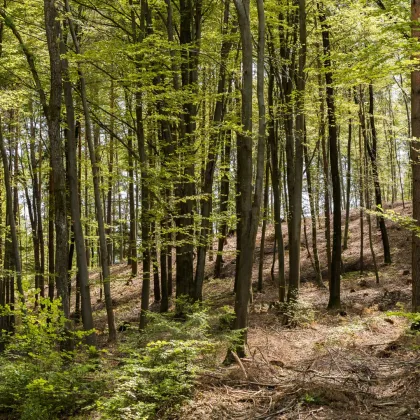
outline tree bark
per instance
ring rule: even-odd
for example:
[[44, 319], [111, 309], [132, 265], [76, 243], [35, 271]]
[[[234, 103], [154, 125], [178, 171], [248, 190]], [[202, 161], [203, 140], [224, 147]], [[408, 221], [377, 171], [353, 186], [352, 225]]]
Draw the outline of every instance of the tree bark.
[[[281, 188], [280, 184], [281, 176], [279, 164], [279, 141], [275, 126], [274, 103], [274, 64], [272, 58], [270, 61], [270, 68], [268, 84], [268, 105], [270, 118], [268, 125], [268, 143], [270, 148], [271, 166], [271, 175], [274, 206], [274, 220], [275, 236], [278, 252], [278, 262], [279, 266], [278, 271], [278, 277], [279, 301], [284, 303], [286, 296], [286, 286], [284, 264], [284, 246], [282, 229], [281, 208]], [[274, 53], [272, 44], [270, 41], [271, 52]], [[275, 257], [273, 261], [274, 264]]]
[[260, 247], [259, 258], [258, 281], [257, 288], [258, 292], [262, 292], [263, 288], [264, 272], [263, 273], [264, 267], [265, 245], [265, 239], [267, 222], [268, 210], [269, 188], [269, 166], [267, 162], [266, 166], [265, 183], [264, 193], [263, 216], [263, 221], [261, 233]]
[[[192, 238], [194, 231], [193, 217], [195, 202], [193, 198], [196, 194], [195, 175], [194, 155], [192, 154], [196, 128], [195, 117], [197, 113], [197, 106], [191, 96], [183, 105], [183, 118], [181, 118], [181, 126], [179, 144], [182, 148], [183, 162], [183, 172], [175, 190], [176, 197], [179, 201], [178, 209], [179, 213], [176, 218], [177, 228], [176, 269], [176, 297], [185, 296], [194, 300], [195, 292], [194, 271], [193, 267], [194, 249]], [[180, 33], [181, 55], [181, 74], [182, 88], [186, 90], [192, 88], [195, 94], [197, 89], [197, 72], [199, 44], [201, 33], [201, 0], [180, 0]]]
[[311, 218], [312, 242], [312, 247], [314, 259], [315, 272], [316, 276], [316, 282], [318, 286], [324, 286], [322, 280], [317, 241], [316, 213], [315, 210], [313, 189], [312, 182], [312, 178], [310, 169], [310, 165], [308, 153], [308, 147], [305, 142], [304, 149], [304, 155], [306, 171], [308, 193], [309, 199]]
[[340, 293], [341, 255], [341, 191], [338, 155], [338, 141], [335, 111], [335, 97], [331, 67], [330, 48], [329, 27], [326, 21], [326, 16], [322, 4], [318, 3], [319, 15], [319, 19], [321, 24], [322, 34], [323, 50], [325, 55], [324, 62], [326, 86], [327, 120], [328, 118], [329, 146], [331, 173], [333, 192], [333, 241], [331, 263], [330, 294], [329, 299], [328, 308], [332, 309], [341, 307]]
[[13, 213], [13, 200], [11, 184], [11, 179], [9, 169], [9, 164], [6, 149], [4, 142], [2, 125], [1, 116], [0, 117], [0, 150], [3, 166], [4, 180], [6, 192], [6, 210], [10, 228], [10, 233], [12, 245], [13, 265], [16, 272], [16, 281], [21, 301], [24, 302], [24, 293], [22, 283], [22, 270], [18, 239], [15, 219]]
[[44, 14], [48, 48], [49, 52], [51, 77], [50, 78], [50, 95], [48, 107], [45, 99], [41, 98], [41, 102], [45, 102], [44, 107], [47, 111], [46, 113], [50, 143], [54, 198], [55, 222], [56, 243], [55, 252], [55, 265], [56, 281], [58, 293], [62, 300], [62, 304], [65, 317], [69, 319], [70, 311], [68, 296], [67, 273], [68, 237], [67, 212], [66, 199], [65, 171], [63, 161], [63, 151], [62, 140], [60, 134], [60, 122], [62, 90], [62, 78], [61, 61], [58, 41], [61, 32], [56, 5], [54, 0], [44, 0]]
[[[410, 154], [412, 166], [413, 218], [419, 227], [420, 225], [420, 138], [420, 76], [419, 63], [420, 57], [417, 53], [414, 58], [417, 60], [417, 66], [413, 70], [411, 74], [411, 126], [413, 139], [411, 143]], [[412, 312], [420, 312], [420, 239], [417, 235], [417, 232], [413, 232], [412, 239]], [[420, 0], [412, 0], [411, 5], [412, 36], [418, 43], [420, 40]]]
[[[383, 213], [381, 188], [379, 178], [377, 159], [377, 134], [375, 125], [374, 110], [374, 101], [373, 88], [372, 84], [369, 84], [369, 117], [372, 140], [372, 145], [370, 145], [368, 141], [366, 143], [369, 156], [371, 161], [373, 178], [375, 190], [375, 199], [377, 208], [376, 210]], [[379, 226], [381, 231], [384, 253], [384, 262], [387, 264], [391, 264], [391, 258], [389, 241], [384, 217], [379, 217]]]
[[[65, 102], [67, 125], [66, 129], [67, 139], [68, 164], [67, 173], [69, 182], [70, 198], [70, 204], [72, 220], [72, 232], [76, 249], [77, 271], [77, 276], [80, 284], [81, 300], [81, 311], [83, 326], [86, 331], [93, 331], [94, 327], [91, 300], [89, 281], [89, 274], [87, 265], [85, 243], [82, 223], [81, 223], [79, 187], [78, 182], [76, 149], [77, 151], [75, 127], [76, 129], [72, 88], [70, 80], [69, 66], [67, 59], [62, 59], [63, 86]], [[86, 342], [90, 345], [96, 345], [96, 337], [94, 331], [86, 337]], [[62, 40], [61, 45], [63, 55], [67, 53], [67, 47]]]
[[296, 77], [296, 88], [297, 92], [296, 105], [296, 119], [295, 142], [294, 147], [289, 143], [291, 142], [286, 143], [286, 150], [294, 148], [294, 152], [290, 151], [287, 155], [289, 203], [289, 286], [287, 298], [289, 302], [297, 299], [300, 285], [300, 262], [302, 206], [303, 162], [303, 152], [305, 121], [304, 111], [305, 79], [305, 75], [304, 71], [306, 63], [306, 0], [299, 0], [298, 4], [299, 28], [299, 40], [300, 48], [298, 54], [298, 67]]
[[[253, 178], [252, 161], [252, 66], [253, 59], [252, 54], [253, 49], [250, 22], [250, 7], [249, 0], [234, 0], [237, 12], [242, 46], [242, 64], [243, 68], [242, 91], [242, 108], [241, 119], [242, 129], [237, 135], [238, 169], [238, 178], [239, 182], [241, 230], [239, 239], [241, 252], [237, 268], [237, 287], [235, 299], [235, 318], [234, 329], [244, 330], [242, 340], [238, 345], [237, 352], [240, 357], [245, 355], [246, 329], [248, 322], [248, 307], [250, 294], [252, 270], [256, 236], [258, 225], [263, 183], [264, 167], [264, 156], [265, 142], [263, 137], [259, 136], [258, 143], [256, 174], [254, 197], [252, 200], [252, 182]], [[265, 26], [263, 19], [263, 0], [259, 0], [257, 4], [259, 12], [259, 24]], [[264, 53], [260, 48], [260, 54]], [[259, 79], [262, 74], [258, 73]]]
[[353, 119], [349, 118], [348, 127], [348, 134], [347, 155], [346, 178], [346, 208], [345, 223], [344, 240], [343, 249], [346, 250], [348, 241], [349, 222], [350, 204], [351, 180], [351, 154], [352, 132], [352, 120]]

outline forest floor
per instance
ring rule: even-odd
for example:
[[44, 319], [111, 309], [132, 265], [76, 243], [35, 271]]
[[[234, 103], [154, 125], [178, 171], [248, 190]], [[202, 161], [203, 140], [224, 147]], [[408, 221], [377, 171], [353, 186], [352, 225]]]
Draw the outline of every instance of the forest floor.
[[[408, 335], [410, 321], [388, 312], [411, 308], [411, 234], [392, 222], [387, 221], [393, 261], [391, 265], [384, 265], [381, 236], [373, 217], [373, 245], [379, 269], [380, 283], [376, 284], [365, 218], [364, 255], [364, 272], [360, 275], [360, 228], [359, 211], [351, 211], [348, 249], [343, 252], [342, 297], [342, 311], [327, 311], [328, 289], [314, 286], [314, 270], [302, 236], [301, 260], [303, 280], [294, 328], [283, 325], [281, 316], [273, 303], [277, 300], [277, 287], [271, 282], [271, 273], [274, 226], [268, 226], [264, 256], [264, 292], [253, 294], [248, 333], [248, 357], [228, 367], [222, 366], [201, 376], [198, 381], [194, 398], [183, 405], [178, 419], [367, 419], [420, 419], [420, 335]], [[126, 265], [113, 266], [112, 288], [117, 325], [127, 322], [138, 323], [140, 308], [141, 276], [129, 281], [129, 271]], [[212, 279], [213, 262], [207, 262], [208, 279], [205, 284], [204, 295], [214, 306], [233, 305], [235, 238], [229, 238], [224, 258], [223, 279]], [[104, 329], [106, 320], [103, 302], [99, 300], [99, 292], [96, 287], [92, 295], [98, 332]], [[318, 229], [318, 243], [322, 268], [326, 266], [324, 229]], [[258, 236], [253, 277], [254, 286], [258, 276], [259, 242]], [[404, 215], [410, 215], [410, 206], [395, 205], [393, 210]], [[312, 254], [310, 220], [306, 220], [310, 253]], [[288, 268], [286, 251], [286, 276]], [[105, 334], [102, 339], [105, 346]]]

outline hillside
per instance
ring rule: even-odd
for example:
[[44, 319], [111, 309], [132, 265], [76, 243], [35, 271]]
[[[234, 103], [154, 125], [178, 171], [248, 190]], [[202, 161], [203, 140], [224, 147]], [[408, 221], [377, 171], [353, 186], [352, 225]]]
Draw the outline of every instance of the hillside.
[[[268, 228], [264, 266], [265, 281], [263, 293], [255, 293], [251, 308], [248, 338], [248, 357], [238, 364], [218, 369], [201, 377], [193, 400], [184, 405], [178, 418], [183, 419], [391, 419], [420, 419], [419, 392], [419, 353], [414, 346], [420, 344], [420, 339], [406, 334], [409, 324], [404, 318], [389, 315], [388, 311], [398, 310], [399, 306], [410, 308], [411, 289], [410, 261], [411, 257], [410, 234], [387, 220], [392, 253], [393, 263], [388, 266], [383, 264], [380, 231], [374, 228], [373, 240], [380, 276], [380, 283], [376, 285], [365, 222], [364, 261], [364, 274], [359, 273], [360, 235], [359, 212], [355, 210], [351, 214], [349, 248], [343, 252], [342, 313], [327, 312], [328, 290], [314, 287], [312, 266], [302, 237], [302, 277], [305, 281], [302, 285], [296, 325], [292, 328], [283, 326], [275, 305], [277, 290], [270, 277], [273, 241], [273, 226]], [[136, 323], [139, 317], [141, 276], [128, 283], [129, 272], [125, 265], [114, 266], [112, 286], [117, 325], [127, 322]], [[208, 262], [207, 269], [209, 277], [205, 285], [204, 296], [216, 306], [232, 304], [235, 238], [229, 238], [225, 260], [222, 279], [211, 278], [213, 262]], [[98, 302], [98, 291], [94, 290], [95, 320], [98, 330], [102, 330], [106, 322], [102, 302]], [[323, 251], [325, 239], [323, 230], [318, 230], [319, 249]], [[410, 207], [394, 206], [395, 212], [410, 215]], [[259, 237], [258, 237], [253, 279], [257, 278]], [[325, 253], [320, 253], [321, 263], [325, 268]], [[308, 228], [309, 245], [311, 240]]]

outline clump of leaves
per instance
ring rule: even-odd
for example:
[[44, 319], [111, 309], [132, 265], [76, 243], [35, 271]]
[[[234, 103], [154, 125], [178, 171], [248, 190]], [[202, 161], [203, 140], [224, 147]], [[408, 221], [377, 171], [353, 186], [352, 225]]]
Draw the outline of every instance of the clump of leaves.
[[[3, 314], [7, 313], [16, 320], [14, 333], [9, 335], [2, 331], [2, 339], [5, 345], [5, 350], [0, 356], [0, 412], [7, 412], [11, 418], [15, 417], [26, 420], [51, 419], [56, 419], [62, 414], [72, 414], [95, 400], [99, 394], [102, 385], [98, 379], [93, 378], [91, 372], [98, 367], [89, 355], [88, 349], [82, 344], [82, 339], [86, 333], [69, 331], [58, 301], [51, 302], [47, 299], [41, 299], [39, 307], [35, 308], [30, 298], [28, 307], [20, 304], [18, 308], [12, 311], [7, 307], [2, 310]], [[63, 349], [72, 343], [73, 350]]]

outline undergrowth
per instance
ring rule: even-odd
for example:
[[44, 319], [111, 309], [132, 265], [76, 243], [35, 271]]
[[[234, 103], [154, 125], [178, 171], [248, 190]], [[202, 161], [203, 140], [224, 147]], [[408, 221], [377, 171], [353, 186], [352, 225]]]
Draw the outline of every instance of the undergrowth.
[[8, 308], [3, 309], [3, 315], [13, 315], [16, 320], [14, 334], [1, 334], [6, 348], [0, 356], [0, 414], [6, 414], [10, 419], [37, 420], [50, 420], [77, 415], [87, 418], [92, 410], [101, 419], [152, 419], [156, 417], [175, 413], [180, 404], [192, 395], [197, 376], [220, 361], [229, 346], [235, 346], [237, 336], [230, 331], [229, 326], [232, 314], [226, 307], [210, 314], [205, 304], [188, 305], [184, 302], [182, 319], [178, 319], [175, 314], [148, 313], [148, 325], [144, 333], [139, 333], [137, 328], [129, 329], [121, 335], [117, 350], [110, 353], [83, 344], [83, 338], [91, 332], [71, 331], [56, 301], [52, 303], [47, 299], [41, 301], [37, 308], [32, 302], [13, 311]]
[[228, 346], [234, 346], [238, 336], [223, 327], [230, 314], [224, 307], [215, 314], [210, 314], [206, 306], [202, 304], [187, 305], [183, 302], [183, 320], [177, 319], [176, 315], [171, 313], [165, 314], [149, 313], [147, 330], [139, 336], [135, 331], [129, 331], [125, 341], [120, 344], [120, 351], [125, 356], [121, 358], [117, 376], [113, 378], [112, 385], [108, 390], [107, 394], [98, 399], [96, 406], [104, 419], [151, 419], [158, 413], [168, 415], [175, 412], [183, 401], [191, 396], [194, 388], [195, 380], [199, 374], [219, 363], [218, 355], [225, 354]]
[[13, 315], [16, 321], [14, 333], [7, 335], [2, 331], [2, 339], [5, 345], [5, 350], [0, 356], [0, 413], [6, 413], [9, 419], [16, 418], [26, 420], [55, 419], [64, 414], [69, 415], [75, 413], [82, 407], [92, 402], [99, 396], [103, 389], [102, 381], [93, 372], [97, 370], [99, 361], [96, 349], [85, 346], [82, 341], [87, 332], [68, 331], [66, 321], [60, 310], [58, 301], [51, 302], [47, 299], [40, 299], [41, 307], [34, 308], [34, 301], [30, 300], [24, 309], [20, 304], [14, 312], [7, 307], [3, 309], [2, 316]]

